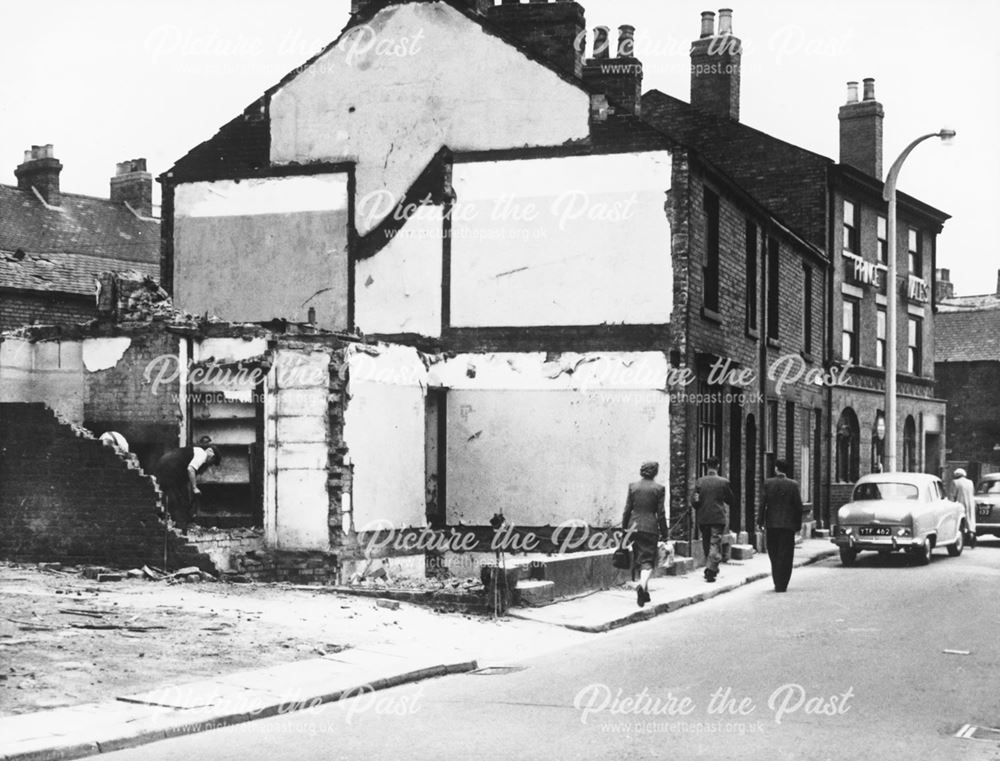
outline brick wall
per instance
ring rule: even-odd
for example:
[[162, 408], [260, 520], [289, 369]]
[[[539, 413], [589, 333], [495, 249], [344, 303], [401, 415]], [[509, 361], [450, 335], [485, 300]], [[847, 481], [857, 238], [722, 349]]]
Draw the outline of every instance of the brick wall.
[[1000, 361], [984, 362], [960, 362], [938, 363], [936, 367], [936, 395], [947, 400], [948, 434], [946, 446], [950, 449], [947, 460], [968, 460], [980, 462], [993, 462], [1000, 458], [1000, 454], [993, 449], [1000, 441]]
[[[119, 455], [84, 429], [60, 422], [43, 404], [0, 403], [0, 556], [17, 562], [56, 561], [72, 564], [96, 564], [126, 568], [146, 565], [163, 566], [166, 527], [157, 516], [159, 496], [154, 481], [135, 466], [134, 461]], [[173, 533], [167, 532], [168, 566], [197, 565], [210, 571], [213, 564]]]
[[535, 2], [530, 4], [503, 4], [490, 7], [487, 11], [487, 18], [510, 37], [522, 43], [531, 53], [558, 69], [571, 75], [580, 76], [582, 69], [582, 52], [579, 41], [585, 29], [584, 9], [576, 2]]
[[[671, 211], [674, 239], [675, 314], [672, 319], [673, 346], [685, 364], [704, 378], [715, 357], [732, 360], [732, 368], [749, 370], [754, 377], [746, 386], [712, 385], [704, 391], [744, 393], [739, 402], [721, 402], [720, 447], [723, 474], [733, 481], [740, 505], [740, 529], [747, 529], [747, 492], [753, 496], [755, 510], [759, 511], [763, 456], [758, 440], [747, 442], [747, 426], [752, 415], [758, 437], [766, 421], [758, 399], [761, 393], [778, 400], [778, 438], [775, 456], [783, 458], [791, 445], [794, 475], [802, 472], [803, 422], [812, 410], [825, 408], [823, 389], [802, 380], [786, 383], [779, 393], [765, 375], [778, 359], [787, 355], [802, 356], [804, 319], [803, 304], [804, 262], [813, 272], [812, 354], [802, 359], [805, 368], [820, 369], [824, 352], [826, 268], [800, 244], [769, 227], [769, 220], [702, 171], [675, 158]], [[698, 404], [673, 396], [671, 406], [672, 431], [671, 508], [675, 519], [687, 509], [690, 490], [697, 475], [698, 430]], [[703, 312], [703, 266], [706, 247], [706, 216], [702, 201], [706, 187], [719, 195], [719, 307], [716, 314]], [[766, 240], [771, 234], [778, 243], [780, 283], [778, 306], [778, 343], [766, 349]], [[758, 305], [757, 331], [747, 330], [747, 221], [756, 224], [757, 269], [755, 283]], [[794, 404], [795, 416], [791, 441], [786, 436], [787, 402]], [[747, 446], [754, 451], [755, 468], [747, 474]], [[814, 502], [822, 497], [822, 490], [812, 489]], [[820, 452], [818, 467], [822, 474], [824, 452]], [[810, 429], [810, 448], [816, 446]], [[813, 472], [809, 486], [817, 486]], [[685, 391], [698, 391], [693, 383]], [[763, 351], [765, 367], [760, 366]]]
[[[161, 323], [152, 323], [129, 335], [131, 343], [125, 354], [112, 368], [84, 374], [84, 424], [97, 433], [113, 429], [124, 435], [132, 451], [138, 455], [143, 468], [151, 470], [156, 460], [164, 451], [178, 445], [180, 410], [177, 400], [179, 392], [179, 378], [154, 388], [145, 375], [148, 364], [161, 356], [177, 357], [180, 337], [166, 331]], [[169, 364], [166, 371], [173, 373], [175, 365]]]
[[343, 495], [352, 493], [352, 472], [350, 467], [345, 464], [345, 458], [348, 454], [348, 448], [344, 438], [344, 416], [347, 399], [347, 374], [344, 370], [346, 359], [346, 352], [342, 349], [332, 351], [329, 369], [329, 392], [327, 413], [328, 417], [329, 447], [327, 470], [327, 488], [329, 500], [328, 525], [330, 546], [338, 549], [344, 544], [343, 519]]
[[69, 294], [43, 293], [30, 293], [4, 290], [0, 296], [0, 330], [9, 330], [29, 324], [52, 324], [85, 322], [94, 319], [97, 315], [94, 297]]

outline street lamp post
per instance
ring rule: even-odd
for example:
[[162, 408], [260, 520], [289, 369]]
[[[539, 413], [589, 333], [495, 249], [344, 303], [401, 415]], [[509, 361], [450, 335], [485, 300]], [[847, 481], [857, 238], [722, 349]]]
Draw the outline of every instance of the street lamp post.
[[886, 428], [885, 471], [894, 473], [897, 469], [897, 324], [897, 255], [898, 249], [897, 232], [897, 201], [896, 186], [899, 173], [905, 160], [917, 145], [926, 140], [937, 137], [947, 142], [957, 134], [954, 130], [943, 129], [938, 132], [926, 134], [914, 140], [902, 151], [889, 170], [884, 185], [883, 198], [888, 202], [887, 225], [887, 285], [885, 382], [886, 394], [885, 424]]

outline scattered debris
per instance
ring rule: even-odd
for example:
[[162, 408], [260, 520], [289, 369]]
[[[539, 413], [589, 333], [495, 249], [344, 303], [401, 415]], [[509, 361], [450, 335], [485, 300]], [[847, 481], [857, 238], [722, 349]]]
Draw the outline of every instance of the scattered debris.
[[120, 582], [125, 578], [124, 574], [118, 573], [99, 573], [95, 579], [99, 582]]
[[948, 649], [944, 649], [942, 654], [961, 655], [966, 656], [971, 655], [971, 651], [966, 650]]
[[58, 562], [51, 562], [49, 563], [38, 563], [39, 570], [44, 571], [62, 571], [62, 564]]
[[398, 601], [380, 598], [376, 600], [376, 605], [379, 607], [388, 609], [394, 611], [398, 610], [400, 608], [400, 604]]
[[214, 581], [219, 581], [215, 576], [194, 566], [189, 566], [167, 575], [162, 578], [169, 584], [189, 582]]

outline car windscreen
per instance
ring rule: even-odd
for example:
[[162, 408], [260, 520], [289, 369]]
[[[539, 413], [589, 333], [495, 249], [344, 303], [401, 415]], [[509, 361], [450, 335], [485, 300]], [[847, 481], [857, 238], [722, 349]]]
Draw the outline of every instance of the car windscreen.
[[917, 500], [919, 496], [919, 488], [913, 484], [893, 482], [877, 482], [857, 484], [853, 494], [853, 501], [872, 500]]
[[981, 482], [977, 490], [976, 494], [1000, 494], [1000, 479], [996, 480], [985, 480]]

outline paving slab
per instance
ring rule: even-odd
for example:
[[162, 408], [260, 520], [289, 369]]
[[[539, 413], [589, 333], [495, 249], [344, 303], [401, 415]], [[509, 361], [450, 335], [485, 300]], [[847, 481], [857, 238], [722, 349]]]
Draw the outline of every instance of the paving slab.
[[[511, 617], [560, 626], [581, 632], [599, 633], [653, 618], [714, 597], [749, 583], [770, 578], [770, 563], [767, 555], [758, 555], [753, 558], [721, 564], [717, 581], [710, 584], [705, 581], [699, 567], [688, 576], [652, 578], [649, 589], [652, 601], [640, 608], [632, 585], [596, 592], [586, 596], [560, 602], [544, 607], [511, 609], [508, 613]], [[796, 546], [794, 565], [799, 567], [836, 554], [838, 550], [827, 540], [806, 540]]]

